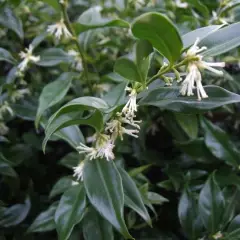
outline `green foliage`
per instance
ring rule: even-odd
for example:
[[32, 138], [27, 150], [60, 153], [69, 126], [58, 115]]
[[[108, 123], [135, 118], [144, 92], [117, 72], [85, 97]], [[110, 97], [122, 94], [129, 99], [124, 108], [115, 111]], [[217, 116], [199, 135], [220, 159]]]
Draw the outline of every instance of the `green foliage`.
[[0, 60], [1, 64], [0, 77], [0, 239], [35, 240], [41, 239], [84, 240], [156, 239], [173, 240], [240, 240], [240, 207], [239, 203], [240, 169], [239, 110], [240, 94], [240, 0], [181, 0], [177, 1], [163, 0], [40, 0], [2, 0], [0, 4]]

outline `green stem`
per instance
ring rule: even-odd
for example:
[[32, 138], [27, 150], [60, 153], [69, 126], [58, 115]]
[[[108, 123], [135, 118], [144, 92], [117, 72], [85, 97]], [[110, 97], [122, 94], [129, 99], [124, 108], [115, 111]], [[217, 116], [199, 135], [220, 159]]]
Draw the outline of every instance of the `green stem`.
[[165, 68], [164, 68], [161, 70], [155, 75], [148, 80], [147, 85], [148, 85], [158, 78], [162, 76], [164, 74], [170, 71], [171, 70], [178, 68], [186, 64], [189, 60], [190, 59], [184, 59], [184, 60], [177, 64], [173, 65], [169, 65]]
[[93, 90], [91, 82], [88, 75], [88, 71], [87, 62], [86, 60], [80, 44], [79, 42], [75, 31], [71, 25], [70, 19], [69, 19], [67, 11], [67, 3], [65, 2], [64, 4], [60, 4], [61, 6], [62, 11], [64, 20], [64, 22], [66, 26], [72, 35], [73, 36], [72, 39], [76, 46], [81, 57], [83, 64], [83, 69], [84, 75], [86, 79], [90, 94], [93, 95]]

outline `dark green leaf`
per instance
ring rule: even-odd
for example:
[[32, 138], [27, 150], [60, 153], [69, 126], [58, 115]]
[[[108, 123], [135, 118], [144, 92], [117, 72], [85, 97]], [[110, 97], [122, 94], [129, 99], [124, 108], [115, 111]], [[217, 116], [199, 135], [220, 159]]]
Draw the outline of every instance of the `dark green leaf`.
[[[68, 126], [80, 124], [87, 125], [94, 127], [98, 131], [102, 130], [103, 124], [103, 116], [100, 111], [109, 108], [106, 102], [99, 98], [91, 97], [81, 97], [71, 101], [58, 110], [49, 120], [45, 131], [46, 135], [43, 144], [43, 149], [45, 149], [47, 142], [52, 135], [58, 130]], [[91, 111], [90, 115], [83, 117], [82, 114], [85, 111]]]
[[176, 113], [175, 115], [175, 119], [176, 119], [178, 123], [184, 131], [188, 136], [188, 137], [193, 138], [191, 139], [197, 138], [198, 132], [198, 119], [196, 115], [189, 115]]
[[8, 208], [4, 207], [0, 207], [0, 226], [5, 227], [15, 226], [22, 222], [25, 219], [29, 212], [31, 205], [29, 197], [28, 196], [23, 204], [17, 204], [12, 206]]
[[57, 227], [55, 227], [54, 216], [56, 211], [57, 205], [57, 203], [52, 204], [47, 210], [40, 213], [31, 225], [28, 230], [28, 232], [45, 232], [53, 230]]
[[70, 153], [65, 156], [60, 160], [59, 164], [64, 166], [70, 169], [71, 169], [76, 166], [77, 166], [80, 160], [84, 160], [80, 158], [82, 157], [76, 152], [72, 152]]
[[85, 31], [92, 29], [98, 28], [109, 27], [118, 27], [129, 28], [129, 23], [121, 19], [119, 19], [103, 18], [101, 15], [101, 8], [97, 7], [92, 7], [94, 8], [91, 8], [82, 13], [82, 14], [74, 25], [75, 30], [77, 33], [78, 34]]
[[199, 28], [193, 31], [187, 33], [182, 36], [182, 37], [184, 48], [185, 49], [189, 47], [194, 44], [197, 38], [200, 38], [198, 39], [202, 40], [210, 34], [216, 31], [224, 25], [212, 25], [210, 26]]
[[151, 45], [148, 41], [144, 40], [139, 40], [135, 45], [134, 53], [135, 55], [135, 62], [138, 69], [138, 71], [141, 76], [142, 82], [146, 82], [150, 65], [153, 49]]
[[74, 149], [78, 146], [79, 146], [79, 143], [83, 143], [85, 142], [84, 137], [78, 126], [74, 125], [73, 125], [61, 129], [55, 132], [53, 136], [57, 136], [59, 138], [64, 140], [70, 144]]
[[196, 160], [200, 162], [211, 163], [215, 161], [216, 160], [207, 147], [203, 138], [199, 138], [185, 142], [175, 142], [176, 145], [184, 152], [195, 159]]
[[181, 52], [183, 46], [181, 38], [177, 30], [170, 20], [163, 15], [159, 13], [155, 12], [149, 12], [151, 13], [146, 13], [136, 18], [132, 25], [132, 32], [134, 36], [141, 39], [148, 40], [162, 55], [168, 59], [171, 64], [180, 58]]
[[56, 80], [46, 85], [43, 89], [39, 98], [39, 106], [37, 112], [35, 123], [35, 126], [38, 127], [41, 117], [45, 110], [56, 104], [62, 100], [67, 93], [71, 85], [72, 79], [72, 78], [77, 75], [73, 73], [68, 72], [70, 73], [64, 73]]
[[112, 229], [112, 225], [107, 221], [99, 215], [99, 214], [94, 208], [90, 207], [89, 206], [87, 214], [84, 216], [83, 223], [83, 227], [82, 225], [84, 238], [86, 240], [113, 240], [114, 238]]
[[[78, 184], [78, 182], [73, 181], [73, 179], [69, 177], [63, 177], [61, 178], [56, 182], [51, 191], [49, 195], [49, 198], [52, 198], [64, 192], [73, 186]], [[76, 164], [75, 166], [77, 166]]]
[[207, 147], [211, 152], [214, 156], [218, 158], [235, 167], [237, 167], [240, 165], [240, 161], [239, 156], [240, 152], [239, 152], [231, 141], [227, 134], [220, 128], [213, 124], [211, 122], [204, 118], [201, 119], [201, 124], [203, 128], [205, 131], [205, 143]]
[[120, 175], [113, 161], [107, 161], [104, 159], [97, 159], [92, 161], [88, 161], [85, 163], [83, 175], [84, 185], [89, 199], [91, 203], [100, 214], [106, 219], [127, 239], [132, 239], [132, 238], [128, 231], [125, 223], [123, 214], [124, 202], [124, 196], [121, 176]]
[[15, 14], [12, 9], [11, 9], [6, 6], [0, 8], [0, 25], [1, 25], [12, 30], [13, 31], [19, 36], [19, 38], [23, 39], [24, 35], [23, 30], [21, 18], [20, 20]]
[[204, 225], [210, 233], [214, 234], [219, 231], [220, 225], [221, 222], [223, 217], [225, 205], [225, 202], [224, 197], [215, 179], [214, 175], [211, 175], [208, 180], [205, 184], [200, 193], [199, 200], [199, 213], [203, 222]]
[[79, 184], [70, 188], [69, 190], [65, 192], [61, 198], [55, 214], [55, 221], [58, 234], [59, 240], [67, 240], [69, 237], [72, 231], [74, 226], [81, 221], [86, 207], [86, 197], [83, 185]]
[[135, 63], [131, 60], [126, 57], [120, 57], [116, 62], [114, 66], [114, 71], [126, 79], [133, 82], [142, 82], [142, 79], [137, 67]]
[[59, 48], [49, 48], [51, 49], [47, 49], [40, 53], [40, 61], [36, 62], [36, 66], [37, 65], [45, 67], [55, 66], [61, 63], [70, 63], [72, 59], [73, 58], [61, 49]]
[[178, 209], [178, 215], [181, 225], [189, 239], [197, 239], [199, 236], [201, 232], [202, 228], [201, 220], [198, 214], [197, 204], [196, 201], [188, 189], [185, 189], [180, 199]]
[[11, 53], [6, 50], [2, 48], [0, 48], [0, 61], [5, 61], [13, 64], [17, 62], [16, 61], [11, 54]]
[[222, 54], [229, 51], [230, 50], [239, 46], [240, 44], [240, 22], [233, 24], [214, 32], [201, 41], [200, 45], [202, 46], [206, 46], [207, 50], [202, 53], [203, 56], [214, 56]]
[[183, 113], [197, 113], [202, 112], [216, 108], [227, 104], [240, 102], [240, 95], [230, 92], [220, 87], [216, 86], [206, 86], [205, 89], [209, 97], [200, 101], [198, 101], [196, 96], [190, 97], [181, 96], [179, 92], [179, 87], [161, 87], [147, 93], [147, 95], [140, 100], [138, 104], [141, 105], [150, 105], [158, 107], [165, 109]]
[[125, 89], [127, 85], [128, 82], [123, 82], [117, 85], [106, 94], [103, 98], [103, 100], [105, 100], [110, 107], [118, 106], [124, 103], [124, 101], [126, 93]]
[[132, 179], [124, 169], [120, 167], [118, 167], [118, 169], [122, 179], [124, 194], [125, 192], [125, 196], [124, 200], [126, 205], [131, 208], [135, 211], [151, 226], [152, 222], [147, 210], [144, 205], [141, 195], [135, 183]]

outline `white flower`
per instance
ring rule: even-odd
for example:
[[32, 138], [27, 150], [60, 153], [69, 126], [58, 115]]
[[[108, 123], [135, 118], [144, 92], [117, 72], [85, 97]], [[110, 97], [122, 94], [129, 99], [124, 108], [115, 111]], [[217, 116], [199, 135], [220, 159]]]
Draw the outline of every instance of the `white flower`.
[[188, 3], [184, 2], [181, 2], [181, 0], [175, 0], [176, 6], [179, 8], [187, 8], [188, 7]]
[[106, 141], [103, 145], [98, 148], [97, 149], [97, 157], [103, 158], [105, 157], [107, 161], [112, 160], [116, 157], [114, 156], [113, 152], [113, 149], [115, 146], [111, 140], [107, 140], [109, 141]]
[[72, 35], [67, 28], [64, 22], [64, 19], [61, 19], [60, 22], [57, 23], [52, 25], [48, 26], [47, 32], [48, 32], [53, 35], [55, 35], [55, 36], [59, 41], [63, 34], [65, 37], [66, 38], [71, 38], [72, 36]]
[[[130, 120], [126, 118], [121, 116], [121, 113], [117, 113], [117, 119], [114, 119], [109, 122], [106, 123], [106, 126], [105, 131], [109, 131], [112, 134], [111, 139], [113, 139], [114, 142], [118, 136], [119, 136], [122, 141], [123, 139], [123, 134], [125, 134], [138, 138], [138, 135], [137, 135], [139, 132], [140, 126], [138, 125], [141, 121]], [[122, 126], [124, 123], [127, 124], [128, 124], [136, 128], [138, 129], [128, 129]]]
[[[200, 41], [198, 37], [194, 44], [187, 52], [186, 57], [190, 59], [190, 62], [188, 65], [187, 70], [188, 73], [185, 79], [182, 84], [182, 87], [180, 91], [181, 94], [189, 96], [194, 95], [193, 93], [193, 89], [194, 89], [196, 84], [198, 100], [201, 100], [202, 98], [206, 98], [208, 97], [202, 85], [202, 79], [200, 70], [205, 69], [209, 70], [217, 75], [222, 76], [223, 72], [218, 70], [212, 67], [224, 67], [226, 63], [222, 62], [212, 63], [206, 62], [202, 60], [203, 56], [202, 56], [197, 53], [203, 52], [201, 51], [208, 49], [205, 47], [199, 48], [197, 45]], [[192, 58], [194, 59], [192, 61], [191, 58]]]
[[73, 50], [70, 50], [68, 51], [68, 55], [72, 56], [73, 58], [74, 56], [74, 61], [72, 65], [76, 70], [81, 71], [82, 71], [83, 67], [82, 64], [82, 60], [79, 54], [79, 53], [72, 49]]
[[95, 159], [97, 155], [97, 150], [95, 148], [89, 147], [83, 144], [84, 143], [79, 143], [81, 144], [77, 147], [75, 148], [78, 150], [79, 154], [86, 154], [86, 158], [90, 160]]
[[137, 100], [137, 91], [134, 89], [127, 87], [126, 86], [126, 91], [130, 91], [129, 97], [130, 95], [130, 97], [128, 101], [122, 110], [122, 113], [127, 117], [125, 118], [132, 119], [135, 117], [135, 112], [137, 112], [137, 107], [138, 107], [136, 102]]
[[65, 0], [59, 0], [60, 5], [61, 4], [65, 4]]
[[23, 95], [29, 95], [30, 93], [29, 89], [18, 89], [20, 90], [13, 91], [10, 97], [12, 102], [16, 102], [16, 101], [21, 99], [25, 96]]
[[29, 62], [33, 62], [35, 63], [39, 61], [40, 60], [40, 56], [36, 56], [32, 55], [33, 47], [32, 45], [29, 45], [29, 48], [26, 48], [25, 51], [26, 52], [22, 51], [21, 51], [19, 55], [20, 55], [21, 59], [23, 59], [23, 60], [18, 66], [19, 71], [21, 72], [25, 71], [25, 70], [27, 67]]
[[223, 237], [223, 235], [220, 231], [218, 232], [212, 236], [214, 240], [215, 238], [217, 240], [218, 239], [222, 239]]
[[73, 167], [74, 172], [73, 176], [77, 178], [77, 180], [81, 180], [82, 182], [83, 178], [83, 173], [84, 165], [84, 161], [82, 161], [82, 162], [77, 165], [79, 166]]
[[114, 159], [113, 149], [115, 146], [113, 143], [112, 139], [108, 135], [104, 134], [99, 134], [97, 137], [95, 147], [89, 147], [80, 142], [80, 144], [77, 148], [80, 154], [86, 154], [86, 159], [92, 160], [98, 158], [103, 158], [105, 157], [107, 161]]

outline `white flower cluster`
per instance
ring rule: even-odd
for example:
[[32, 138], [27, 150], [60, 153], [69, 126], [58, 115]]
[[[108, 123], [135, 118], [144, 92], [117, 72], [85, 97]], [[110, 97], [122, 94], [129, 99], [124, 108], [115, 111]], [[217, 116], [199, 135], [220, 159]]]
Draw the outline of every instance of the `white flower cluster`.
[[34, 56], [32, 52], [33, 52], [33, 48], [34, 49], [32, 45], [29, 45], [29, 48], [26, 48], [25, 51], [26, 52], [22, 51], [21, 50], [20, 55], [19, 53], [21, 59], [23, 59], [23, 61], [18, 65], [18, 69], [20, 72], [20, 73], [25, 71], [29, 63], [31, 62], [35, 63], [39, 61], [40, 60], [40, 56]]
[[[110, 121], [106, 123], [105, 134], [99, 134], [92, 139], [95, 140], [95, 147], [89, 147], [82, 143], [76, 148], [80, 154], [85, 154], [85, 159], [92, 160], [98, 158], [106, 158], [107, 161], [113, 160], [115, 156], [114, 155], [113, 150], [115, 146], [114, 143], [119, 136], [122, 141], [123, 139], [123, 135], [126, 134], [131, 136], [137, 138], [140, 128], [139, 124], [142, 122], [134, 120], [136, 116], [137, 108], [137, 93], [136, 89], [127, 87], [125, 91], [130, 91], [129, 97], [130, 97], [128, 101], [121, 111], [116, 114], [115, 118]], [[74, 168], [74, 174], [78, 179], [82, 179], [82, 170], [84, 166], [80, 165]], [[135, 129], [128, 129], [122, 125], [127, 124], [131, 126]]]
[[224, 67], [226, 63], [222, 62], [215, 62], [217, 63], [211, 62], [213, 63], [203, 61], [203, 56], [198, 54], [201, 52], [207, 49], [206, 47], [202, 47], [200, 48], [197, 46], [200, 41], [198, 37], [197, 39], [192, 47], [191, 46], [187, 52], [186, 57], [186, 58], [193, 59], [195, 60], [190, 61], [187, 67], [187, 72], [188, 72], [186, 77], [182, 84], [182, 89], [181, 87], [180, 93], [183, 95], [191, 96], [195, 94], [193, 94], [193, 88], [194, 90], [196, 84], [198, 100], [200, 100], [203, 98], [207, 98], [208, 96], [205, 91], [202, 85], [202, 78], [200, 70], [202, 69], [206, 69], [216, 74], [217, 75], [222, 76], [223, 72], [218, 70], [212, 67]]
[[57, 40], [60, 40], [63, 35], [66, 39], [68, 39], [72, 37], [72, 35], [66, 26], [64, 22], [64, 21], [63, 17], [60, 21], [52, 25], [48, 26], [47, 32], [51, 33], [50, 34], [55, 36]]

